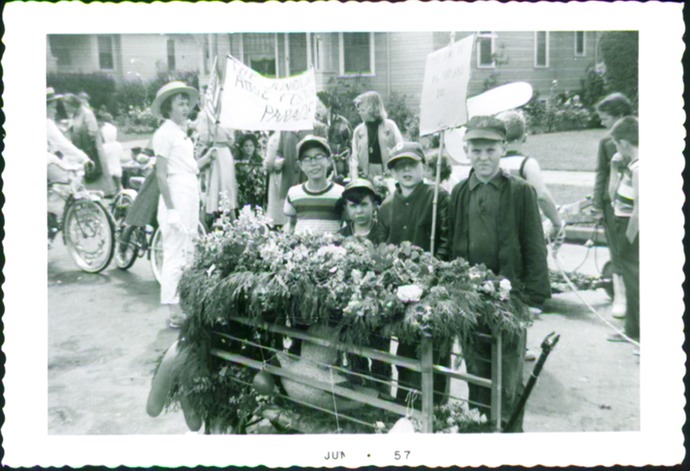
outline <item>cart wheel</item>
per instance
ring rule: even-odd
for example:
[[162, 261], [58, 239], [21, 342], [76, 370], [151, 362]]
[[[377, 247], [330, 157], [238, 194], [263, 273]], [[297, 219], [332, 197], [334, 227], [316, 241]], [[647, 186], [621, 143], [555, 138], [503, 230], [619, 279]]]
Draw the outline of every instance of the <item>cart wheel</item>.
[[602, 287], [610, 299], [613, 299], [614, 295], [613, 280], [613, 264], [609, 261], [605, 263], [605, 264], [602, 270], [602, 278], [601, 282], [600, 287]]
[[69, 208], [65, 216], [64, 229], [65, 242], [68, 252], [75, 263], [81, 270], [90, 273], [99, 273], [109, 265], [114, 253], [114, 221], [107, 209], [99, 202], [88, 200], [77, 200]]

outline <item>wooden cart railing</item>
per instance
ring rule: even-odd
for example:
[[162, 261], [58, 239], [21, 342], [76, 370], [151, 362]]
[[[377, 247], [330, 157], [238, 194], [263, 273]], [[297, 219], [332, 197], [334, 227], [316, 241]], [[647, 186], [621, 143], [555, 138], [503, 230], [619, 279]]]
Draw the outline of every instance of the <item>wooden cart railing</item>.
[[[283, 326], [260, 322], [238, 317], [230, 317], [232, 321], [248, 326], [277, 334], [327, 347], [334, 347], [338, 350], [366, 357], [393, 365], [404, 367], [421, 374], [421, 410], [407, 408], [401, 405], [374, 397], [346, 388], [313, 379], [265, 362], [258, 361], [239, 354], [216, 348], [211, 353], [218, 358], [284, 378], [351, 400], [363, 403], [376, 408], [394, 413], [402, 417], [409, 416], [419, 422], [423, 433], [433, 433], [433, 378], [436, 373], [491, 389], [490, 420], [494, 431], [501, 432], [501, 386], [502, 370], [500, 350], [502, 340], [500, 334], [493, 336], [491, 354], [492, 376], [490, 380], [473, 375], [459, 372], [447, 367], [433, 363], [432, 337], [423, 336], [421, 340], [421, 359], [414, 359], [400, 356], [379, 350], [316, 337], [305, 332]], [[293, 402], [327, 413], [334, 414], [333, 410], [325, 409], [285, 396]], [[339, 418], [363, 423], [355, 418], [342, 413], [338, 413]], [[232, 338], [253, 346], [260, 346], [248, 340]], [[226, 334], [215, 333], [221, 337], [230, 337]]]

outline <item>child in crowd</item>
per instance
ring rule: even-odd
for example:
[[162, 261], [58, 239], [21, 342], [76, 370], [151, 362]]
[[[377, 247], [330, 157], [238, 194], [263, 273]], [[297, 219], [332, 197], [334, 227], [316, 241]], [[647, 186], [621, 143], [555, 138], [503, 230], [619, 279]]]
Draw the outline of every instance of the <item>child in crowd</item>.
[[307, 135], [297, 145], [298, 164], [308, 179], [305, 183], [292, 186], [288, 191], [284, 207], [284, 212], [288, 220], [286, 227], [287, 232], [302, 233], [306, 232], [321, 233], [336, 233], [341, 227], [341, 216], [338, 203], [343, 191], [343, 187], [332, 182], [328, 177], [328, 173], [332, 164], [330, 148], [326, 139], [312, 135]]
[[[613, 206], [615, 235], [617, 240], [619, 268], [621, 272], [625, 286], [626, 298], [625, 335], [637, 341], [640, 337], [639, 324], [639, 200], [638, 121], [636, 117], [628, 116], [621, 119], [614, 124], [610, 133], [618, 151], [611, 160], [611, 167], [609, 191]], [[616, 333], [608, 337], [608, 341], [627, 341], [622, 335]]]
[[[347, 184], [344, 190], [342, 197], [348, 217], [347, 223], [338, 233], [344, 236], [366, 238], [374, 243], [378, 241], [376, 230], [376, 212], [382, 200], [371, 182], [365, 179], [357, 179]], [[370, 374], [375, 378], [385, 381], [390, 381], [391, 373], [390, 367], [387, 363], [372, 359], [370, 368], [365, 358], [352, 354], [348, 354], [347, 358], [350, 369], [354, 372], [364, 374]], [[365, 346], [369, 346], [382, 351], [388, 352], [390, 348], [390, 338], [372, 332]], [[387, 396], [390, 392], [387, 383], [376, 383], [375, 387], [383, 394]]]
[[537, 195], [537, 202], [542, 213], [551, 223], [550, 235], [552, 240], [556, 238], [563, 225], [553, 198], [543, 180], [540, 167], [537, 160], [524, 155], [522, 148], [526, 140], [526, 121], [521, 113], [512, 110], [500, 113], [496, 117], [503, 122], [506, 128], [506, 151], [500, 162], [500, 167], [525, 180], [535, 188]]
[[381, 199], [371, 182], [365, 179], [357, 179], [346, 185], [342, 195], [347, 216], [347, 224], [338, 232], [345, 237], [352, 236], [365, 237], [372, 241], [376, 242], [376, 214], [378, 207], [381, 203]]
[[[595, 183], [593, 191], [592, 205], [596, 211], [594, 216], [603, 220], [604, 229], [613, 271], [613, 301], [611, 309], [611, 313], [614, 318], [624, 318], [626, 310], [625, 287], [619, 268], [617, 242], [615, 231], [615, 217], [609, 194], [611, 161], [617, 150], [614, 142], [610, 135], [606, 135], [599, 142]], [[632, 115], [633, 111], [632, 104], [628, 98], [621, 93], [616, 92], [608, 95], [596, 104], [596, 111], [603, 126], [609, 129], [621, 118]]]
[[[395, 191], [382, 203], [379, 213], [377, 228], [377, 237], [384, 243], [398, 245], [406, 240], [426, 251], [431, 251], [432, 218], [435, 184], [424, 182], [424, 167], [425, 157], [421, 144], [414, 142], [404, 142], [393, 150], [387, 164], [397, 182]], [[448, 214], [449, 194], [440, 187], [438, 192], [436, 225], [434, 239], [434, 255], [441, 259], [446, 259], [448, 252]], [[398, 385], [419, 389], [421, 384], [421, 374], [398, 366]], [[435, 403], [441, 403], [447, 387], [447, 378], [442, 375], [434, 375]], [[400, 342], [396, 354], [412, 358], [417, 358], [417, 345]], [[408, 390], [398, 387], [396, 401], [403, 404], [408, 404]], [[442, 356], [435, 350], [434, 359], [435, 364], [450, 365], [450, 354]]]

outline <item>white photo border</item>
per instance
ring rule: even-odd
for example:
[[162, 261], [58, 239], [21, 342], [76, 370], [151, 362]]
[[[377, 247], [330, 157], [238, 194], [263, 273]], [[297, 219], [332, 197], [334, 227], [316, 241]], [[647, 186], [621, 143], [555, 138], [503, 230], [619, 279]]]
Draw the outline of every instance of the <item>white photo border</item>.
[[[245, 4], [203, 3], [103, 4], [20, 2], [5, 5], [4, 106], [6, 135], [4, 157], [5, 277], [4, 290], [5, 420], [2, 430], [6, 466], [198, 466], [361, 466], [365, 465], [494, 466], [505, 464], [564, 466], [674, 464], [683, 461], [684, 387], [683, 316], [683, 202], [682, 183], [684, 136], [682, 41], [683, 32], [682, 3], [592, 2], [560, 3], [426, 2], [358, 4], [338, 2]], [[45, 247], [43, 219], [44, 207], [43, 139], [46, 34], [337, 31], [430, 31], [639, 30], [641, 154], [657, 156], [641, 163], [642, 222], [641, 283], [642, 329], [645, 333], [645, 346], [640, 362], [641, 431], [635, 432], [492, 434], [481, 435], [245, 436], [48, 436], [47, 417], [47, 254], [35, 249]], [[346, 458], [333, 464], [323, 461], [327, 451], [343, 451]], [[395, 460], [395, 451], [412, 450], [406, 461]]]

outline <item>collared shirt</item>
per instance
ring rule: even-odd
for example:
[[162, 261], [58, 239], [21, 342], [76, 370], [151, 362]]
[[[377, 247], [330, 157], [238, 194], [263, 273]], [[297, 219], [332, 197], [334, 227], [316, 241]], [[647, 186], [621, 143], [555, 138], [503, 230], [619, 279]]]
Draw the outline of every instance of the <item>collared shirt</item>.
[[470, 264], [477, 264], [482, 263], [497, 274], [499, 269], [499, 246], [498, 241], [499, 215], [501, 188], [505, 179], [500, 172], [487, 183], [481, 182], [474, 173], [470, 176], [469, 183], [470, 194], [469, 203], [469, 226], [468, 230], [469, 240], [469, 250], [468, 255]]
[[194, 145], [183, 129], [172, 121], [167, 118], [164, 122], [153, 135], [152, 142], [153, 149], [156, 155], [166, 159], [168, 175], [183, 174], [199, 174], [197, 163], [194, 157]]

